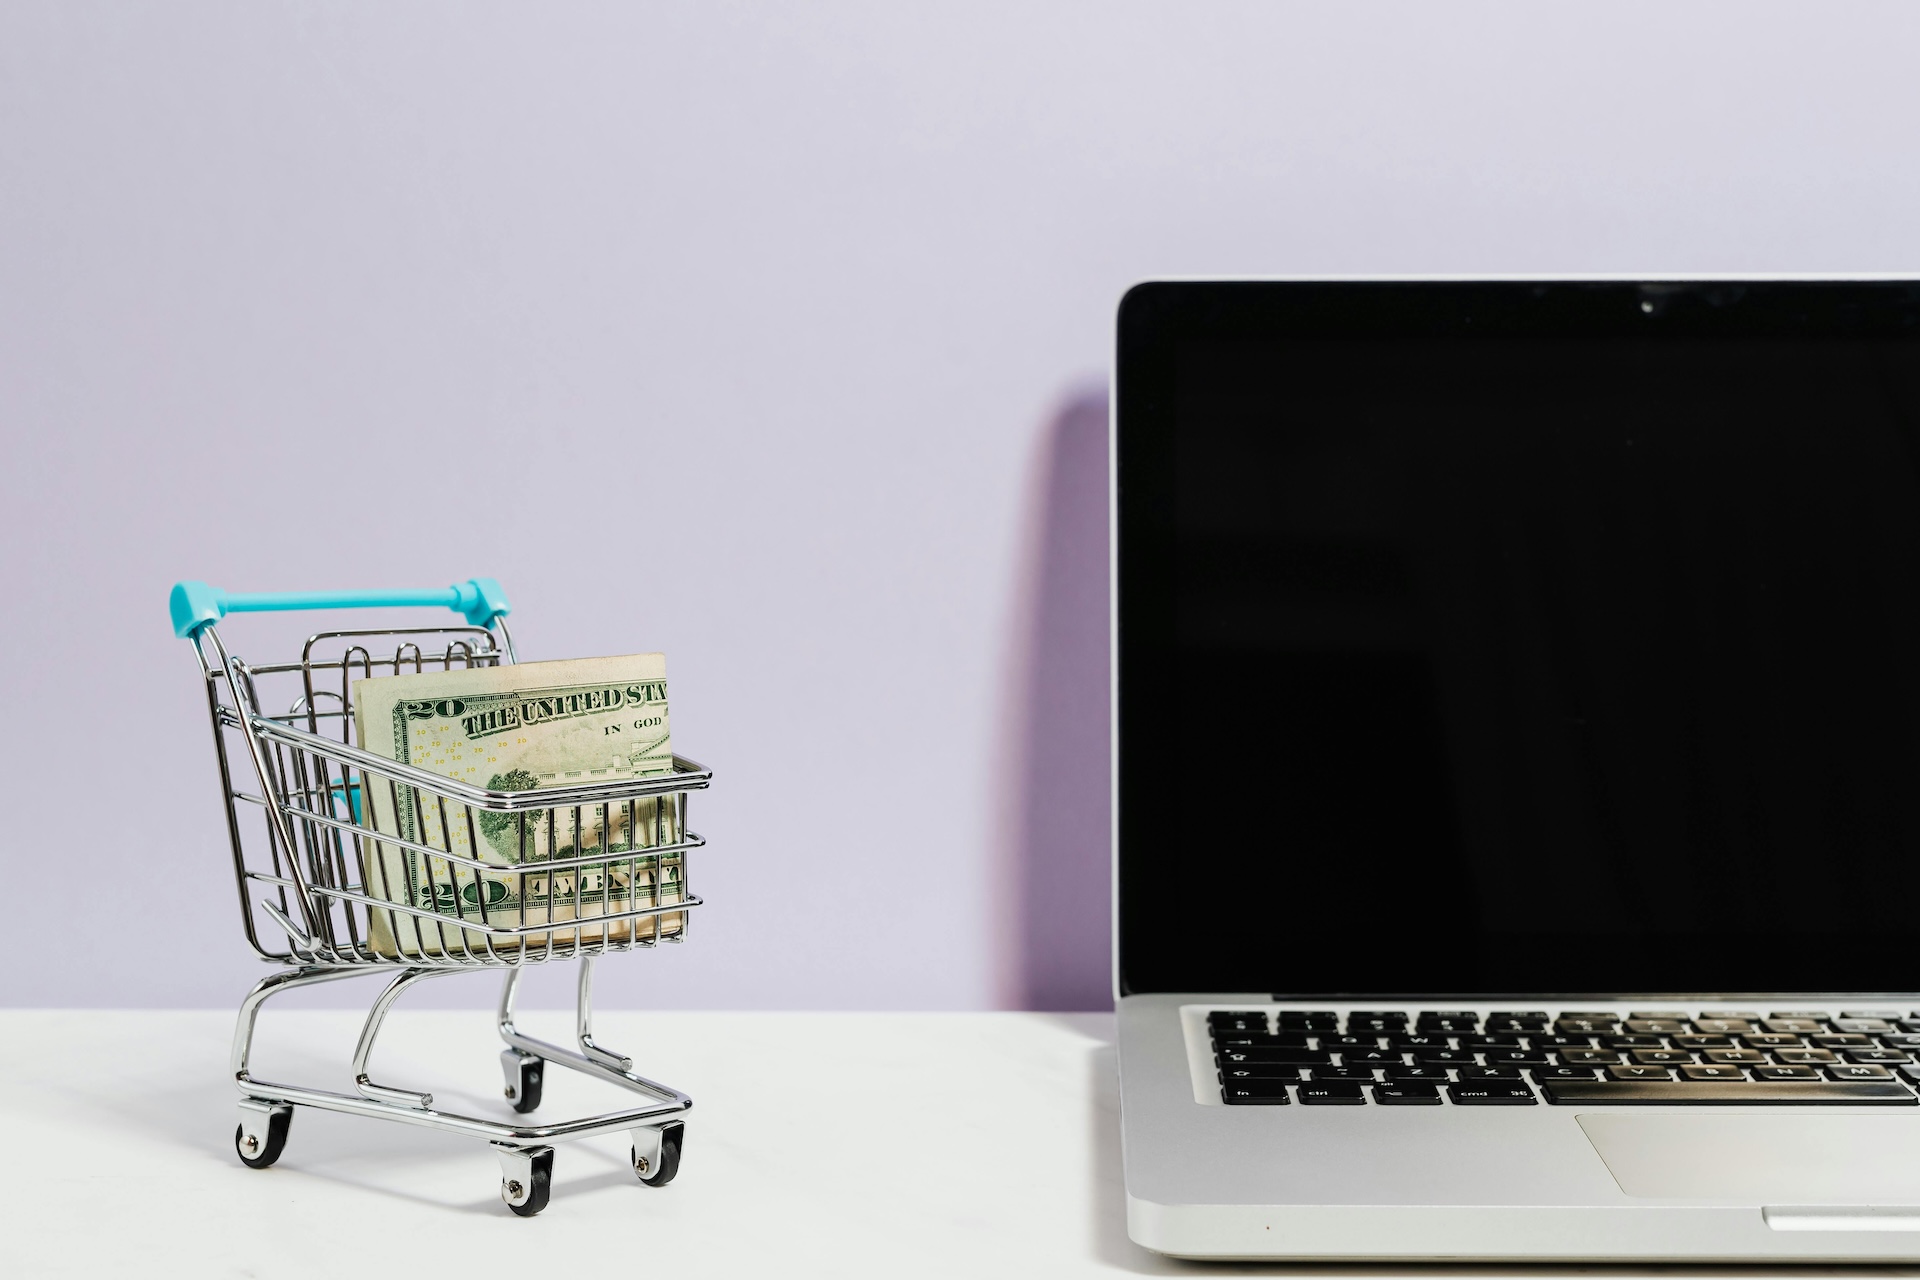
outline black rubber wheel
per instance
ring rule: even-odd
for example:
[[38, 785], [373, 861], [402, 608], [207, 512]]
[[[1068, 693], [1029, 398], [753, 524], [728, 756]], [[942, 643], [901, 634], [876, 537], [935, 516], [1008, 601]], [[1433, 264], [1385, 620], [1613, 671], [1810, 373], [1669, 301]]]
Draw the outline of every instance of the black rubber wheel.
[[677, 1174], [684, 1137], [684, 1124], [673, 1124], [662, 1129], [659, 1165], [652, 1175], [639, 1178], [645, 1185], [659, 1187], [667, 1185]]
[[519, 1217], [532, 1217], [541, 1212], [549, 1203], [554, 1152], [550, 1147], [533, 1157], [531, 1175], [532, 1183], [525, 1202], [517, 1205], [509, 1203], [508, 1207]]
[[234, 1140], [236, 1153], [244, 1164], [254, 1169], [264, 1169], [274, 1164], [283, 1152], [289, 1131], [292, 1113], [290, 1109], [270, 1113], [265, 1144], [261, 1151], [250, 1155], [245, 1146], [244, 1126], [237, 1126]]
[[544, 1060], [535, 1057], [520, 1064], [515, 1089], [510, 1098], [512, 1108], [516, 1113], [527, 1114], [538, 1108], [542, 1099]]

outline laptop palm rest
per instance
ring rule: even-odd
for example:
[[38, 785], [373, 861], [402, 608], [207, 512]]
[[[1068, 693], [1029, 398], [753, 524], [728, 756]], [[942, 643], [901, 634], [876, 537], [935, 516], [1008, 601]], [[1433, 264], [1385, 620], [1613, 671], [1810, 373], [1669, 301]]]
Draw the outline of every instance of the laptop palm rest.
[[1852, 1115], [1736, 1115], [1592, 1113], [1578, 1116], [1578, 1123], [1625, 1195], [1640, 1198], [1734, 1200], [1766, 1206], [1767, 1221], [1777, 1230], [1920, 1230], [1920, 1116]]

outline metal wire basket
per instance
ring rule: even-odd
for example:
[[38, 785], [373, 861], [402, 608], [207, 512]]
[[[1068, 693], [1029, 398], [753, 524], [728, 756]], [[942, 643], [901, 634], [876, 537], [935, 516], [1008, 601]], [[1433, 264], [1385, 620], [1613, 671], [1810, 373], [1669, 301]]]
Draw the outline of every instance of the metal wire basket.
[[[501, 1157], [503, 1200], [524, 1217], [547, 1204], [554, 1142], [632, 1129], [635, 1172], [649, 1185], [663, 1185], [677, 1173], [688, 1096], [633, 1073], [631, 1060], [594, 1043], [591, 1025], [591, 963], [601, 955], [682, 941], [698, 899], [686, 888], [690, 854], [705, 843], [686, 826], [689, 792], [708, 787], [712, 774], [696, 762], [675, 755], [671, 773], [514, 792], [480, 788], [360, 750], [351, 740], [353, 682], [370, 676], [496, 666], [515, 661], [505, 596], [490, 578], [442, 590], [234, 595], [191, 581], [175, 585], [170, 602], [175, 631], [194, 645], [206, 689], [245, 937], [261, 959], [290, 967], [261, 981], [242, 1004], [232, 1063], [242, 1098], [237, 1153], [255, 1168], [273, 1164], [284, 1147], [293, 1105], [309, 1105], [467, 1133], [491, 1141]], [[554, 1062], [643, 1094], [651, 1105], [554, 1125], [525, 1126], [435, 1111], [429, 1094], [375, 1084], [367, 1064], [386, 1013], [407, 988], [426, 979], [488, 966], [505, 973], [498, 1017], [507, 1100], [522, 1114], [538, 1107], [545, 1062]], [[247, 1068], [259, 1008], [281, 990], [385, 970], [394, 974], [369, 1013], [352, 1061], [358, 1096], [255, 1080]], [[438, 604], [464, 614], [467, 625], [322, 632], [309, 636], [297, 661], [250, 664], [228, 650], [216, 623], [231, 612]], [[579, 959], [576, 1051], [519, 1034], [512, 1013], [519, 978], [527, 965]]]

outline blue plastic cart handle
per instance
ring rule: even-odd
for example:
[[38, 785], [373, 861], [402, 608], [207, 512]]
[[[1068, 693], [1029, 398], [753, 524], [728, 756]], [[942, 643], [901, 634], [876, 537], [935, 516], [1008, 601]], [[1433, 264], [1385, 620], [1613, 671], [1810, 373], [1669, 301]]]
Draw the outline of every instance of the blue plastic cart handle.
[[510, 614], [510, 606], [498, 582], [490, 578], [476, 578], [442, 589], [259, 593], [233, 594], [197, 581], [176, 582], [170, 594], [170, 613], [176, 636], [187, 639], [230, 613], [403, 606], [441, 606], [462, 614], [470, 624], [489, 627], [495, 618]]

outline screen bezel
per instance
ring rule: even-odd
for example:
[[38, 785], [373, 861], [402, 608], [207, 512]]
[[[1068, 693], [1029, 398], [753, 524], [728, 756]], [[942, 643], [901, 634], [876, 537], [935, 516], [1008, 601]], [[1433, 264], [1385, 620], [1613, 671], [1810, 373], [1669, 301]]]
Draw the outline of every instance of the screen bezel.
[[[1174, 430], [1174, 363], [1183, 345], [1211, 341], [1283, 341], [1292, 338], [1404, 341], [1461, 339], [1800, 338], [1810, 339], [1920, 337], [1920, 282], [1908, 278], [1798, 279], [1728, 277], [1681, 279], [1334, 280], [1158, 281], [1135, 285], [1118, 308], [1110, 471], [1113, 701], [1114, 974], [1116, 996], [1182, 991], [1273, 992], [1277, 974], [1211, 971], [1191, 953], [1204, 943], [1204, 924], [1184, 934], [1169, 921], [1204, 918], [1205, 903], [1183, 903], [1154, 883], [1166, 879], [1139, 838], [1129, 839], [1129, 794], [1164, 793], [1172, 782], [1165, 762], [1127, 754], [1130, 721], [1137, 726], [1144, 697], [1130, 695], [1127, 637], [1164, 622], [1172, 608], [1166, 592], [1155, 589], [1154, 561], [1170, 553], [1169, 491], [1160, 485]], [[1297, 998], [1376, 996], [1416, 998], [1466, 993], [1422, 992], [1286, 991]], [[1677, 994], [1681, 992], [1475, 992], [1483, 996]], [[1175, 770], [1204, 781], [1204, 744], [1181, 744], [1196, 766]], [[1869, 981], [1851, 989], [1863, 993], [1876, 990]], [[1205, 850], [1188, 849], [1182, 857], [1205, 857]]]

